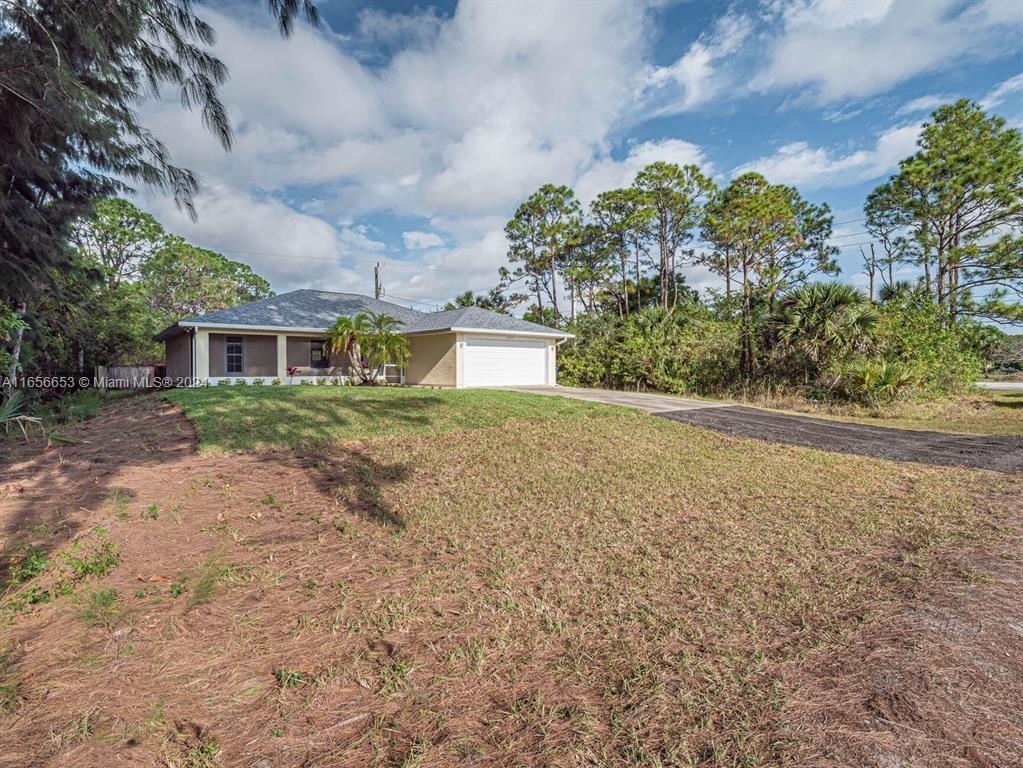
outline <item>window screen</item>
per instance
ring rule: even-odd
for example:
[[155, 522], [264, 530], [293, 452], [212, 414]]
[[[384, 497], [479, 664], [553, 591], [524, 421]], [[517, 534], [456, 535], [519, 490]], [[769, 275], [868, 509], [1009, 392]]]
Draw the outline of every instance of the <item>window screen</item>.
[[329, 356], [325, 341], [321, 340], [312, 340], [310, 346], [310, 367], [318, 369], [324, 369], [329, 368]]
[[226, 337], [225, 352], [225, 369], [227, 374], [242, 374], [244, 371], [244, 352], [243, 337], [233, 336]]

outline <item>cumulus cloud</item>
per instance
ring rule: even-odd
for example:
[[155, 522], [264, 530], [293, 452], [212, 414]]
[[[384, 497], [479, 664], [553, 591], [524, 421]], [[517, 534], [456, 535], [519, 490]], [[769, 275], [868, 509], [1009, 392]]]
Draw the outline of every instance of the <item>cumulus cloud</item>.
[[[180, 226], [200, 243], [225, 248], [233, 242], [281, 243], [280, 232], [260, 217], [279, 216], [308, 231], [296, 241], [324, 249], [330, 223], [380, 212], [438, 222], [424, 240], [413, 235], [413, 244], [436, 246], [438, 258], [485, 263], [492, 284], [497, 272], [491, 256], [503, 248], [501, 229], [509, 208], [544, 182], [571, 183], [593, 162], [633, 101], [637, 74], [643, 68], [649, 42], [647, 6], [620, 0], [598, 3], [462, 3], [448, 19], [429, 11], [395, 15], [372, 10], [360, 14], [355, 41], [300, 26], [289, 40], [282, 40], [263, 17], [243, 12], [202, 11], [219, 33], [216, 52], [231, 68], [232, 78], [222, 91], [238, 136], [233, 153], [224, 154], [195, 118], [171, 101], [146, 106], [145, 123], [167, 142], [177, 163], [199, 170], [208, 191], [198, 200], [199, 223]], [[424, 268], [434, 281], [421, 295], [452, 293], [463, 288], [458, 274], [441, 277], [442, 262], [426, 262]], [[317, 278], [296, 259], [272, 265], [274, 280], [285, 286]], [[337, 229], [330, 247], [380, 257], [381, 248], [353, 240], [358, 231]], [[396, 48], [387, 61], [369, 63], [362, 57], [369, 42]], [[398, 260], [407, 292], [409, 265]], [[232, 226], [237, 219], [254, 222], [251, 229]], [[231, 218], [224, 219], [226, 199], [231, 198]]]
[[768, 48], [766, 65], [753, 82], [754, 89], [763, 91], [780, 88], [806, 87], [805, 101], [825, 103], [884, 92], [896, 84], [923, 73], [949, 68], [966, 56], [988, 57], [1020, 48], [1019, 24], [1023, 19], [1023, 4], [993, 0], [965, 7], [955, 0], [932, 0], [923, 3], [888, 0], [798, 0], [773, 4], [773, 22], [777, 29]]
[[[153, 213], [169, 231], [223, 254], [229, 258], [247, 263], [258, 273], [267, 278], [278, 292], [300, 287], [352, 286], [363, 291], [369, 284], [359, 270], [353, 268], [366, 241], [364, 233], [341, 230], [316, 217], [301, 213], [275, 199], [263, 198], [219, 184], [208, 184], [196, 203], [203, 215], [198, 222], [191, 219], [165, 197], [145, 196], [138, 199], [139, 204]], [[371, 242], [367, 257], [374, 250]]]
[[419, 231], [407, 231], [402, 233], [402, 237], [405, 248], [411, 250], [416, 250], [440, 247], [445, 245], [444, 239], [435, 233]]
[[878, 136], [873, 147], [843, 153], [829, 148], [812, 146], [806, 141], [794, 142], [781, 146], [774, 155], [762, 157], [737, 167], [733, 172], [735, 176], [752, 171], [760, 173], [772, 182], [798, 186], [804, 190], [847, 186], [883, 176], [894, 170], [899, 161], [913, 152], [920, 129], [919, 123], [890, 128]]
[[709, 31], [702, 35], [672, 65], [652, 68], [645, 75], [645, 86], [648, 92], [647, 98], [654, 104], [654, 114], [665, 115], [686, 112], [704, 104], [719, 93], [729, 80], [728, 71], [720, 66], [723, 61], [737, 52], [753, 31], [753, 20], [746, 15], [729, 12], [717, 20]]
[[607, 156], [595, 159], [580, 176], [575, 185], [577, 196], [584, 205], [588, 205], [601, 192], [630, 185], [639, 171], [653, 162], [661, 161], [684, 165], [698, 165], [708, 176], [713, 170], [713, 166], [707, 159], [700, 147], [690, 142], [676, 139], [644, 142], [631, 146], [625, 159], [615, 160]]

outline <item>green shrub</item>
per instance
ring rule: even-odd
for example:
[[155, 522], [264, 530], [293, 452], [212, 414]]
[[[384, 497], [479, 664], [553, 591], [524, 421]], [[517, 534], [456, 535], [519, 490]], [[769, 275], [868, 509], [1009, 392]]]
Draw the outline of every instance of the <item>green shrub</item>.
[[973, 346], [968, 332], [963, 324], [948, 326], [940, 308], [925, 297], [909, 295], [882, 306], [877, 330], [877, 354], [884, 361], [901, 365], [913, 378], [913, 392], [922, 397], [948, 396], [966, 391], [979, 377], [982, 369], [981, 361]]
[[915, 382], [913, 375], [904, 365], [878, 358], [854, 360], [842, 366], [839, 373], [839, 389], [847, 398], [876, 408], [893, 402]]

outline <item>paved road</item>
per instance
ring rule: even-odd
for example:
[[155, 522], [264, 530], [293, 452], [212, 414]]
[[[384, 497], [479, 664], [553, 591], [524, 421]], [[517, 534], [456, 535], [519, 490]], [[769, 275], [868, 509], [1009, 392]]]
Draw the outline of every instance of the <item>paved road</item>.
[[947, 466], [968, 466], [1006, 472], [1023, 471], [1023, 436], [975, 436], [880, 427], [783, 414], [739, 406], [721, 408], [659, 412], [657, 416], [688, 424], [708, 428], [731, 435], [793, 445], [897, 461], [904, 461]]
[[565, 397], [630, 407], [643, 410], [649, 413], [658, 413], [666, 411], [685, 411], [697, 409], [709, 409], [731, 407], [727, 404], [659, 394], [554, 386], [522, 386], [501, 388], [515, 391], [543, 395]]
[[1023, 391], [1023, 382], [1015, 381], [982, 381], [977, 383], [978, 388], [1001, 391]]

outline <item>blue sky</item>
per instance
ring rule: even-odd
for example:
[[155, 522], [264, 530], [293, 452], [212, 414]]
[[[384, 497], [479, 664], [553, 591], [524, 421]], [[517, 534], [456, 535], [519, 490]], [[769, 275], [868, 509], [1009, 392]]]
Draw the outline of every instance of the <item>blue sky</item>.
[[[237, 131], [234, 152], [226, 153], [173, 98], [145, 105], [144, 120], [169, 145], [175, 161], [196, 171], [204, 183], [193, 223], [164, 198], [146, 193], [137, 200], [172, 230], [251, 265], [281, 291], [303, 287], [370, 293], [374, 263], [380, 262], [386, 295], [396, 302], [429, 309], [465, 289], [484, 290], [496, 284], [497, 268], [505, 263], [502, 228], [520, 200], [546, 181], [571, 185], [585, 202], [604, 189], [628, 184], [638, 168], [656, 160], [697, 163], [721, 183], [750, 168], [833, 207], [844, 278], [861, 285], [862, 200], [914, 147], [920, 124], [936, 105], [963, 96], [976, 99], [1017, 127], [1023, 126], [1023, 2], [1012, 0], [901, 2], [893, 0], [769, 0], [741, 2], [652, 2], [604, 0], [557, 2], [368, 3], [330, 0], [319, 3], [324, 24], [316, 31], [302, 24], [288, 41], [278, 38], [270, 21], [247, 4], [212, 3], [202, 12], [219, 32], [215, 51], [232, 70], [222, 94]], [[714, 277], [692, 267], [686, 277], [697, 287], [714, 286]]]

